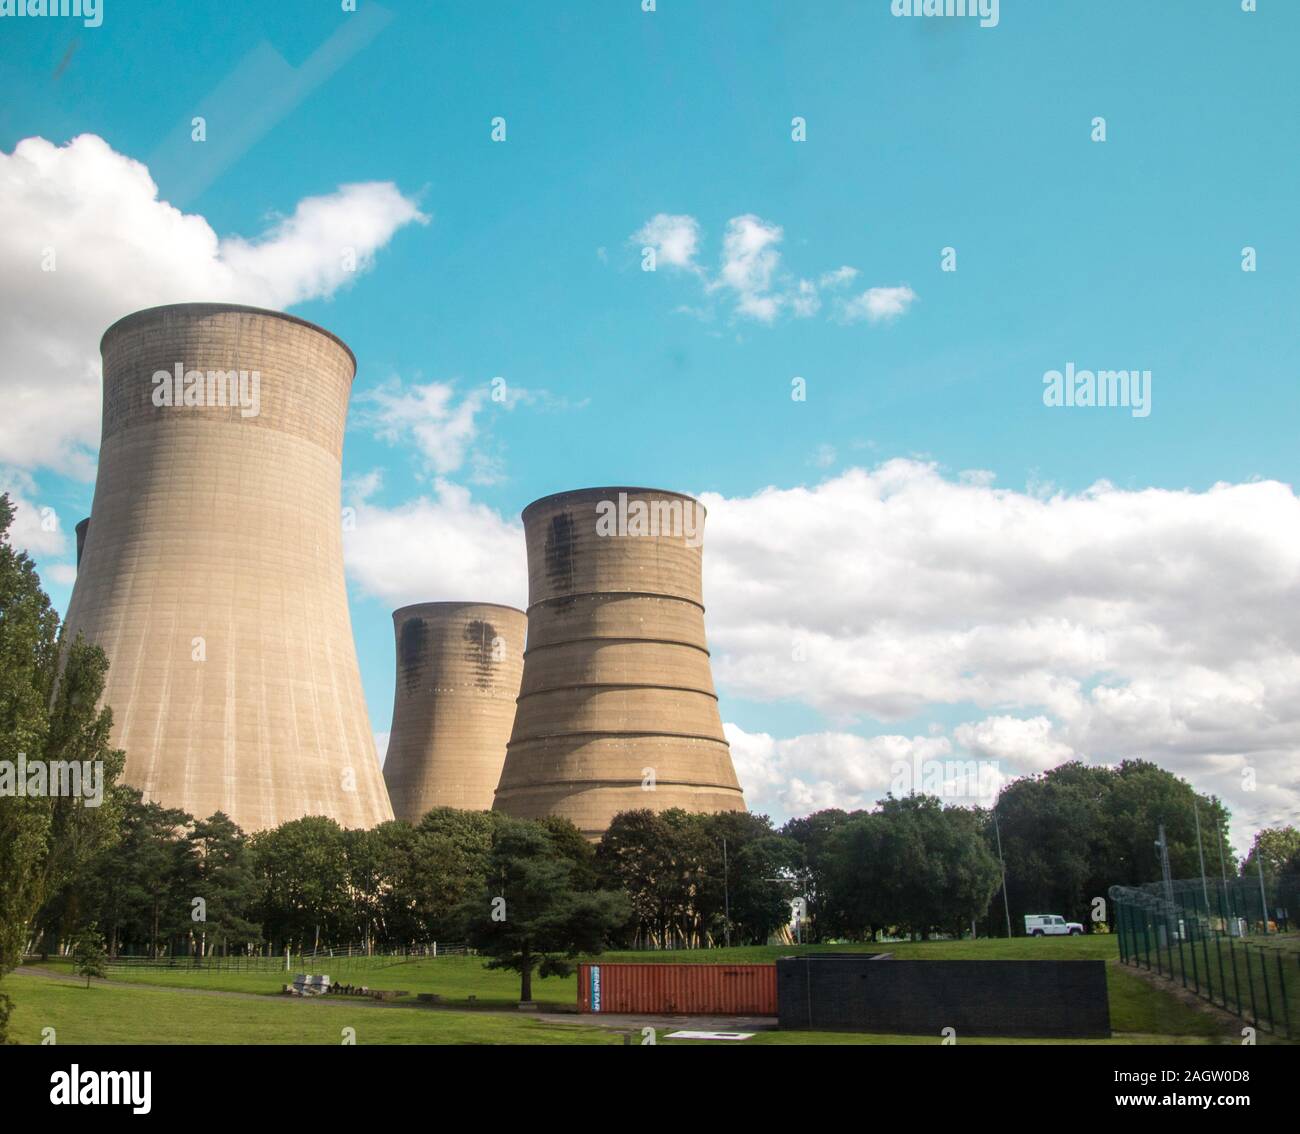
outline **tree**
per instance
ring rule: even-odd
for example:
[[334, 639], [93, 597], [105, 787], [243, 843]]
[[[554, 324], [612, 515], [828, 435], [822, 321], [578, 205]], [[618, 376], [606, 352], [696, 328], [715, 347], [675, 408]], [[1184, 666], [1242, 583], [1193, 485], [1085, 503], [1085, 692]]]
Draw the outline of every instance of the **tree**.
[[[185, 840], [195, 887], [190, 900], [192, 931], [200, 934], [200, 954], [206, 955], [220, 947], [228, 954], [230, 943], [244, 944], [259, 941], [262, 927], [252, 919], [259, 892], [249, 840], [238, 826], [222, 812], [217, 812], [207, 819], [196, 822]], [[195, 922], [194, 898], [202, 899], [201, 918]]]
[[[0, 497], [0, 760], [16, 770], [20, 759], [43, 752], [48, 732], [48, 708], [57, 662], [57, 617], [43, 591], [31, 558], [13, 548], [7, 540], [14, 512], [7, 494]], [[31, 921], [41, 905], [51, 822], [49, 800], [7, 793], [0, 797], [0, 962], [0, 976], [15, 967], [21, 958]]]
[[[49, 727], [43, 753], [49, 767], [60, 761], [80, 765], [83, 770], [82, 796], [57, 794], [51, 788], [49, 846], [43, 865], [42, 892], [48, 898], [59, 897], [61, 909], [59, 937], [70, 940], [82, 926], [78, 881], [99, 852], [117, 841], [126, 795], [116, 782], [124, 767], [124, 752], [111, 746], [112, 710], [100, 706], [109, 661], [99, 646], [88, 645], [78, 634], [74, 639], [62, 641], [60, 674], [49, 716]], [[85, 784], [84, 769], [90, 769], [93, 785]], [[99, 795], [98, 801], [86, 795], [92, 785]]]
[[549, 831], [541, 823], [502, 819], [494, 833], [485, 884], [459, 907], [459, 915], [466, 941], [490, 959], [484, 967], [519, 972], [521, 979], [521, 1002], [532, 1002], [532, 977], [535, 969], [541, 978], [572, 973], [574, 957], [602, 952], [609, 933], [627, 920], [630, 911], [624, 895], [602, 890], [583, 892], [572, 889], [573, 862], [558, 849]]
[[850, 818], [828, 838], [823, 855], [825, 862], [823, 916], [835, 932], [872, 939], [879, 930], [894, 926], [925, 938], [935, 929], [957, 934], [986, 911], [999, 882], [998, 864], [985, 843], [980, 815], [960, 807], [944, 808], [935, 796], [911, 795], [898, 799], [888, 796], [875, 813], [861, 813]]
[[[60, 641], [57, 619], [29, 556], [13, 548], [7, 539], [14, 513], [8, 495], [0, 498], [0, 767], [9, 782], [0, 797], [0, 919], [0, 975], [16, 965], [43, 905], [57, 897], [66, 936], [80, 923], [74, 883], [92, 857], [116, 837], [120, 797], [114, 787], [124, 755], [110, 746], [111, 710], [99, 707], [107, 665], [103, 651], [80, 640]], [[59, 774], [57, 768], [74, 769], [77, 780]], [[15, 789], [26, 768], [22, 794]]]
[[1295, 893], [1287, 893], [1288, 885], [1294, 887], [1294, 876], [1300, 863], [1300, 830], [1293, 826], [1261, 829], [1256, 835], [1251, 848], [1241, 866], [1241, 878], [1253, 883], [1258, 879], [1261, 860], [1263, 868], [1267, 901], [1270, 907], [1285, 906]]
[[87, 893], [86, 904], [99, 924], [107, 929], [110, 955], [117, 956], [124, 945], [147, 946], [150, 956], [159, 957], [164, 939], [191, 930], [190, 902], [198, 886], [193, 858], [183, 836], [195, 822], [186, 812], [143, 801], [140, 791], [127, 788], [118, 842], [103, 850], [87, 870], [82, 889]]
[[[1172, 875], [1177, 879], [1201, 874], [1196, 832], [1198, 813], [1206, 870], [1217, 873], [1221, 857], [1231, 867], [1236, 860], [1228, 841], [1229, 812], [1217, 798], [1196, 793], [1189, 784], [1146, 760], [1125, 760], [1117, 768], [1095, 767], [1072, 761], [1041, 775], [1017, 780], [1003, 790], [995, 806], [1007, 873], [1007, 888], [1013, 921], [1020, 924], [1025, 913], [1050, 912], [1089, 923], [1093, 899], [1107, 896], [1111, 885], [1137, 885], [1161, 878], [1161, 863], [1155, 842], [1161, 823], [1165, 826]], [[993, 846], [994, 834], [990, 823], [987, 840]]]
[[771, 935], [789, 922], [791, 914], [790, 900], [797, 888], [795, 869], [800, 861], [800, 847], [794, 840], [775, 834], [768, 816], [735, 811], [691, 815], [688, 822], [699, 830], [703, 859], [699, 889], [693, 900], [703, 926], [715, 944], [729, 937], [733, 944], [766, 944]]
[[73, 950], [74, 971], [86, 977], [86, 987], [90, 988], [90, 981], [92, 977], [103, 979], [107, 972], [107, 955], [103, 938], [95, 927], [91, 926], [82, 930], [75, 939]]
[[804, 897], [807, 907], [807, 921], [802, 931], [804, 941], [819, 941], [834, 935], [835, 916], [826, 911], [826, 874], [830, 865], [827, 848], [831, 836], [851, 819], [867, 813], [861, 811], [850, 813], [837, 809], [826, 809], [806, 816], [789, 820], [781, 830], [781, 835], [792, 839], [800, 849], [799, 861], [795, 868], [797, 878], [796, 895]]
[[331, 818], [311, 815], [256, 834], [250, 839], [262, 894], [260, 908], [262, 925], [273, 940], [304, 949], [309, 942], [314, 948], [322, 936], [327, 940], [333, 940], [340, 925], [350, 921], [346, 891], [347, 863], [343, 829]]
[[616, 813], [595, 851], [603, 884], [623, 892], [629, 900], [630, 941], [635, 944], [643, 940], [665, 946], [673, 923], [676, 900], [676, 874], [673, 864], [675, 852], [673, 833], [663, 814], [644, 809]]

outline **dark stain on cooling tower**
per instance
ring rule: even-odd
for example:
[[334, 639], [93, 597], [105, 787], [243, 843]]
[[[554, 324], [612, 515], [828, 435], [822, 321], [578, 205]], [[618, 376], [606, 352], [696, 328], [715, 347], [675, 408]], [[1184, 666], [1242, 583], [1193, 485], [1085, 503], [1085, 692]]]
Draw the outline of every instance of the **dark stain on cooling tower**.
[[491, 623], [481, 620], [473, 620], [467, 623], [463, 633], [466, 644], [465, 658], [472, 668], [476, 687], [487, 690], [493, 685], [495, 667], [497, 660], [494, 656], [494, 646], [498, 636], [495, 628]]
[[416, 691], [420, 682], [422, 662], [425, 654], [428, 629], [423, 619], [414, 616], [403, 623], [398, 644], [398, 664], [405, 689], [409, 692]]
[[560, 512], [551, 519], [545, 542], [545, 563], [548, 580], [555, 590], [567, 590], [571, 588], [574, 570], [574, 560], [577, 539], [573, 515], [567, 512]]
[[76, 543], [76, 565], [80, 567], [84, 551], [84, 547], [88, 534], [90, 523], [90, 517], [82, 519], [75, 527]]

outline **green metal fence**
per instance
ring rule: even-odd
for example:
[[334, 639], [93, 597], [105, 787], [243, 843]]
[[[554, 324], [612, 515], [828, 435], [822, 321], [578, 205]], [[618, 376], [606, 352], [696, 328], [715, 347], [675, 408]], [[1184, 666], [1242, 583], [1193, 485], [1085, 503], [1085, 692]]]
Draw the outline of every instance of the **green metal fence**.
[[1216, 882], [1198, 878], [1133, 887], [1111, 887], [1110, 896], [1122, 963], [1156, 972], [1198, 996], [1238, 1016], [1256, 1028], [1291, 1039], [1300, 1025], [1300, 942], [1294, 934], [1278, 935], [1267, 918], [1258, 885], [1241, 878]]

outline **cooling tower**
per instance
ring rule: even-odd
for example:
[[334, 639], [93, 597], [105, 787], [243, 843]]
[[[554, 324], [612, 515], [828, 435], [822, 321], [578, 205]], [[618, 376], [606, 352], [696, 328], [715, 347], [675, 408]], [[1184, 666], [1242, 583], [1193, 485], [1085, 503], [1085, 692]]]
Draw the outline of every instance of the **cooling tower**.
[[416, 824], [431, 807], [449, 807], [467, 810], [491, 810], [513, 723], [522, 670], [526, 615], [515, 608], [486, 603], [436, 602], [403, 607], [393, 613], [397, 664], [393, 717], [384, 774], [395, 816]]
[[701, 564], [704, 509], [695, 499], [675, 493], [639, 488], [595, 488], [549, 496], [531, 504], [523, 511], [529, 572], [528, 640], [518, 710], [494, 807], [516, 817], [537, 818], [553, 814], [569, 818], [590, 838], [598, 838], [620, 810], [680, 808], [697, 813], [745, 809], [724, 736], [710, 671], [701, 594]]
[[344, 585], [340, 498], [340, 456], [355, 359], [332, 334], [292, 316], [240, 306], [198, 303], [141, 310], [112, 325], [102, 339], [104, 395], [101, 450], [90, 525], [67, 617], [68, 628], [103, 646], [110, 661], [104, 698], [114, 713], [113, 742], [126, 751], [124, 781], [144, 791], [145, 798], [204, 817], [220, 809], [249, 832], [308, 815], [330, 816], [346, 827], [367, 827], [392, 818], [363, 698]]

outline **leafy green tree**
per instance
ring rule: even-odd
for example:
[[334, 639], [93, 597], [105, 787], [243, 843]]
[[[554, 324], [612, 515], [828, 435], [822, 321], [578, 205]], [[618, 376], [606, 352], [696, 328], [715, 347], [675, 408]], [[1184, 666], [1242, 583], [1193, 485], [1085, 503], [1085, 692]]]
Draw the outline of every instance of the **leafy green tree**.
[[248, 837], [224, 812], [217, 812], [207, 819], [195, 822], [186, 839], [194, 885], [190, 903], [192, 911], [194, 898], [202, 899], [203, 920], [192, 925], [192, 931], [200, 936], [200, 954], [206, 955], [219, 949], [228, 953], [231, 944], [247, 945], [260, 940], [261, 927], [253, 918], [260, 893]]
[[[1003, 790], [995, 806], [1002, 841], [1013, 926], [1022, 925], [1026, 912], [1058, 913], [1089, 924], [1093, 898], [1106, 896], [1111, 885], [1136, 885], [1160, 879], [1161, 867], [1156, 841], [1160, 823], [1165, 825], [1172, 875], [1177, 878], [1198, 877], [1200, 869], [1196, 830], [1198, 814], [1207, 871], [1216, 872], [1221, 858], [1231, 867], [1236, 861], [1228, 841], [1229, 812], [1216, 797], [1197, 794], [1189, 784], [1147, 760], [1125, 760], [1116, 768], [1094, 767], [1071, 761], [1042, 775], [1018, 780]], [[991, 825], [988, 830], [990, 846], [994, 837]]]
[[194, 820], [184, 811], [144, 802], [138, 789], [126, 789], [119, 841], [102, 851], [89, 867], [83, 887], [85, 902], [107, 934], [110, 955], [115, 956], [126, 946], [146, 948], [151, 956], [159, 956], [165, 939], [190, 932], [189, 902], [196, 890], [194, 864], [184, 838]]
[[681, 897], [681, 869], [677, 860], [682, 852], [676, 845], [678, 828], [670, 823], [668, 814], [639, 809], [616, 814], [597, 847], [596, 858], [603, 885], [626, 894], [629, 901], [629, 919], [625, 940], [633, 944], [667, 945], [677, 922]]
[[691, 815], [688, 822], [699, 830], [703, 860], [698, 893], [693, 896], [703, 927], [716, 945], [729, 937], [733, 944], [766, 944], [772, 934], [790, 921], [790, 899], [797, 889], [796, 870], [802, 856], [797, 842], [776, 834], [768, 817], [743, 811]]
[[[16, 783], [9, 783], [0, 798], [0, 885], [0, 975], [16, 964], [44, 905], [57, 900], [67, 935], [79, 924], [75, 881], [99, 850], [116, 838], [120, 797], [114, 786], [123, 763], [123, 753], [110, 747], [111, 711], [99, 706], [107, 664], [103, 652], [78, 638], [66, 643], [58, 639], [58, 622], [29, 557], [13, 548], [7, 539], [14, 513], [8, 496], [0, 496], [0, 762], [14, 780], [23, 761], [30, 767], [44, 765], [46, 784], [43, 794], [15, 794]], [[69, 792], [77, 785], [53, 773], [54, 761], [77, 763], [81, 793]]]
[[86, 977], [86, 988], [90, 987], [91, 977], [103, 979], [107, 972], [107, 954], [103, 938], [94, 926], [83, 928], [75, 939], [72, 952], [74, 969], [77, 973]]
[[466, 941], [490, 959], [484, 967], [519, 972], [521, 979], [521, 1002], [532, 1001], [532, 978], [535, 970], [541, 978], [572, 973], [574, 957], [600, 953], [610, 933], [629, 917], [628, 901], [622, 894], [606, 891], [577, 892], [571, 883], [575, 864], [557, 848], [552, 836], [541, 823], [503, 819], [494, 833], [485, 885], [460, 905], [459, 914]]
[[799, 860], [795, 868], [797, 879], [794, 896], [803, 898], [806, 903], [807, 918], [801, 931], [804, 940], [811, 942], [824, 940], [835, 935], [839, 917], [827, 909], [826, 875], [832, 864], [827, 849], [831, 836], [851, 819], [867, 813], [863, 812], [849, 813], [839, 809], [826, 809], [806, 816], [789, 820], [780, 831], [781, 835], [793, 840], [800, 849]]
[[549, 816], [539, 820], [548, 832], [558, 852], [570, 860], [573, 866], [571, 883], [575, 889], [585, 891], [597, 889], [601, 883], [597, 866], [595, 845], [587, 839], [571, 820], [557, 816]]
[[[47, 897], [58, 897], [61, 910], [60, 937], [69, 938], [83, 925], [78, 882], [98, 853], [118, 840], [125, 796], [116, 783], [124, 765], [124, 752], [111, 746], [112, 710], [99, 705], [109, 664], [101, 648], [88, 644], [79, 636], [62, 644], [62, 668], [50, 713], [44, 756], [49, 765], [59, 761], [82, 766], [82, 796], [50, 794], [49, 850], [43, 865], [42, 890]], [[89, 768], [94, 785], [87, 783], [84, 770]], [[99, 799], [86, 797], [94, 789]]]
[[[14, 511], [7, 495], [0, 496], [0, 758], [16, 769], [20, 758], [43, 754], [48, 734], [48, 710], [57, 661], [57, 619], [30, 558], [10, 545], [8, 535]], [[32, 920], [43, 900], [52, 818], [48, 800], [7, 794], [0, 796], [0, 952], [0, 975], [14, 968], [21, 959]]]
[[957, 934], [985, 912], [1000, 880], [997, 862], [985, 843], [980, 815], [964, 808], [944, 808], [936, 797], [911, 795], [898, 799], [887, 797], [876, 812], [852, 816], [828, 838], [825, 849], [824, 917], [835, 933], [872, 939], [879, 931], [893, 927], [924, 937], [937, 930]]
[[1270, 909], [1280, 906], [1288, 908], [1296, 896], [1294, 877], [1300, 870], [1300, 830], [1293, 826], [1264, 828], [1257, 833], [1250, 849], [1241, 866], [1241, 877], [1253, 883], [1257, 880], [1261, 861], [1263, 868], [1266, 898]]
[[321, 940], [335, 940], [339, 926], [349, 922], [346, 891], [347, 863], [344, 832], [332, 818], [311, 815], [252, 835], [251, 844], [262, 894], [260, 908], [262, 925], [274, 941], [303, 949], [316, 947]]

